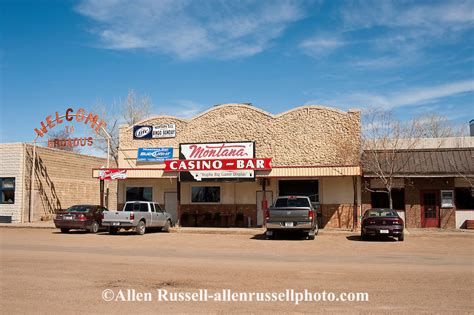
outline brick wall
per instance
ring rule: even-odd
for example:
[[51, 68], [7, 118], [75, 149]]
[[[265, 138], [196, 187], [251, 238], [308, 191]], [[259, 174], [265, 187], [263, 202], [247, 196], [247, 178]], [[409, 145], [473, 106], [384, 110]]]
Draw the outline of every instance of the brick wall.
[[[222, 204], [218, 205], [214, 205], [210, 204], [206, 205], [202, 204], [203, 205], [181, 205], [181, 220], [180, 224], [183, 226], [210, 226], [223, 227], [227, 226], [232, 227], [248, 227], [248, 217], [251, 221], [251, 227], [255, 227], [256, 225], [257, 214], [256, 213], [257, 209], [255, 204], [229, 205]], [[216, 213], [220, 213], [220, 218], [216, 217]]]
[[353, 217], [354, 215], [353, 210], [354, 208], [352, 204], [321, 204], [322, 219], [321, 217], [320, 227], [325, 228], [342, 228], [349, 229], [353, 227]]

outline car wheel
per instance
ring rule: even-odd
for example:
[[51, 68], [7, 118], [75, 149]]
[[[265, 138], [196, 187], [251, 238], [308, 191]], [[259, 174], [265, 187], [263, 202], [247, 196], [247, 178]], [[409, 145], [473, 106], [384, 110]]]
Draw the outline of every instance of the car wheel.
[[307, 239], [310, 240], [314, 240], [315, 239], [315, 235], [312, 235], [308, 234]]
[[146, 230], [145, 222], [143, 221], [139, 221], [137, 226], [136, 229], [136, 234], [140, 235], [144, 235]]
[[404, 234], [400, 234], [402, 235], [398, 236], [398, 241], [404, 241]]
[[367, 236], [366, 235], [362, 233], [361, 235], [361, 239], [362, 241], [366, 241], [367, 240]]
[[118, 232], [118, 228], [112, 227], [110, 227], [109, 230], [109, 234], [116, 235]]
[[61, 228], [60, 231], [61, 229], [61, 233], [69, 233], [69, 229], [65, 228]]
[[319, 227], [317, 222], [316, 221], [315, 228], [314, 232], [316, 232], [313, 234], [317, 235], [319, 231]]
[[89, 229], [90, 232], [93, 233], [97, 233], [99, 229], [99, 225], [98, 222], [94, 221], [93, 221], [90, 228]]
[[170, 229], [171, 224], [170, 220], [167, 220], [163, 228], [162, 227], [162, 231], [168, 233]]

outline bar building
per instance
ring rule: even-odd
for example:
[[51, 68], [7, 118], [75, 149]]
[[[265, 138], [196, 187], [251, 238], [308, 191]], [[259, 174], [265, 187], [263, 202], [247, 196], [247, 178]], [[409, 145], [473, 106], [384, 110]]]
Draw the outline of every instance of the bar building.
[[[356, 221], [361, 200], [360, 133], [360, 112], [356, 110], [343, 111], [321, 106], [303, 106], [275, 115], [247, 104], [226, 104], [216, 106], [190, 119], [184, 119], [168, 116], [156, 116], [140, 122], [133, 126], [120, 126], [118, 168], [126, 173], [126, 178], [118, 181], [117, 196], [119, 210], [127, 200], [151, 200], [164, 206], [184, 226], [235, 226], [250, 227], [263, 225], [263, 208], [279, 195], [306, 194], [318, 209], [320, 227], [351, 228]], [[244, 170], [198, 171], [177, 172], [166, 168], [167, 162], [138, 158], [139, 153], [145, 156], [158, 155], [158, 151], [168, 153], [173, 160], [214, 159], [225, 159], [243, 157], [253, 160], [271, 159], [271, 168], [249, 168]], [[220, 153], [206, 153], [198, 157], [191, 151], [199, 148], [221, 148]], [[239, 146], [243, 151], [235, 156], [227, 151]], [[93, 177], [99, 177], [101, 171], [96, 169]]]

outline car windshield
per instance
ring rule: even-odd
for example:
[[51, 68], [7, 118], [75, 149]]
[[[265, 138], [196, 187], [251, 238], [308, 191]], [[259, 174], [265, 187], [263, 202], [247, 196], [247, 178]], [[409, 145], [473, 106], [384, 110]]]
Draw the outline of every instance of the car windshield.
[[92, 207], [91, 206], [83, 205], [76, 205], [67, 209], [66, 212], [90, 212], [92, 211]]
[[309, 203], [307, 198], [278, 198], [275, 204], [275, 207], [310, 207]]
[[125, 206], [124, 211], [130, 211], [128, 212], [135, 211], [144, 212], [148, 212], [148, 204], [146, 203], [127, 203]]
[[390, 209], [370, 209], [372, 210], [368, 210], [366, 214], [366, 217], [397, 217], [398, 215], [394, 210]]

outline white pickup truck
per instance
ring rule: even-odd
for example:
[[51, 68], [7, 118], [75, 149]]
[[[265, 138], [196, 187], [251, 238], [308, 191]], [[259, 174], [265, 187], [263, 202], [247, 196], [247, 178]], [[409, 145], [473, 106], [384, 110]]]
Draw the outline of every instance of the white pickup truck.
[[124, 207], [122, 211], [108, 211], [103, 213], [102, 225], [109, 228], [109, 234], [117, 234], [120, 229], [130, 230], [131, 229], [135, 229], [136, 233], [140, 235], [145, 234], [147, 228], [157, 228], [165, 232], [168, 232], [170, 227], [174, 225], [174, 223], [171, 215], [164, 210], [156, 203], [144, 201], [130, 201], [125, 203]]

